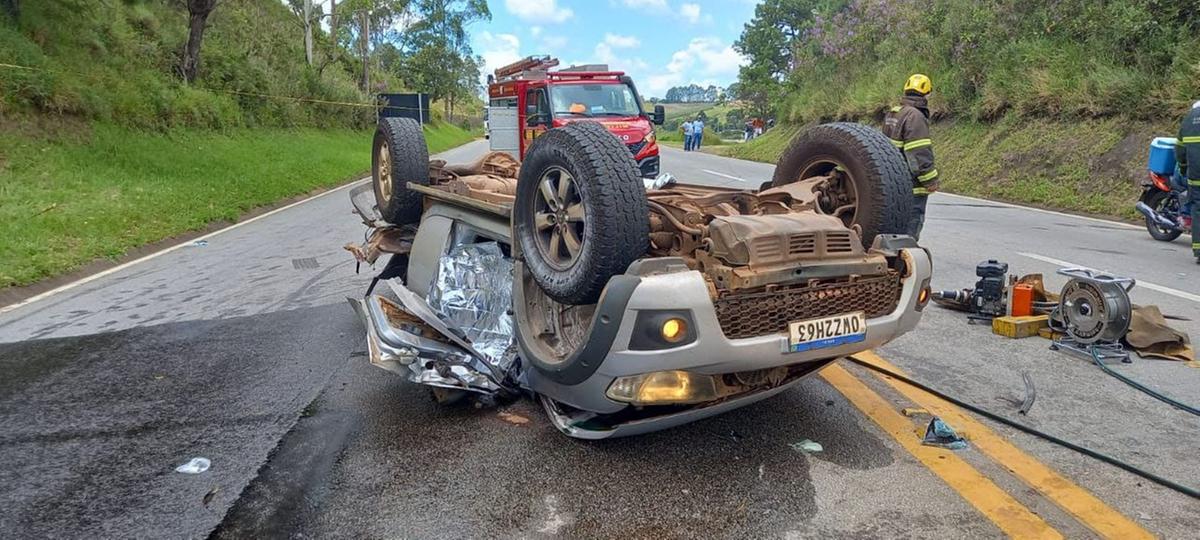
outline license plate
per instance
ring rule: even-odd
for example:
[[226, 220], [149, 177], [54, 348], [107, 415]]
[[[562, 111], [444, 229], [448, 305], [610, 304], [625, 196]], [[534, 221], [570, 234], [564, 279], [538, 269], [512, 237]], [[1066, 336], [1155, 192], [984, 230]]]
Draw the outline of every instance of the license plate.
[[862, 311], [845, 314], [789, 323], [789, 352], [799, 352], [865, 341], [866, 328], [865, 315]]

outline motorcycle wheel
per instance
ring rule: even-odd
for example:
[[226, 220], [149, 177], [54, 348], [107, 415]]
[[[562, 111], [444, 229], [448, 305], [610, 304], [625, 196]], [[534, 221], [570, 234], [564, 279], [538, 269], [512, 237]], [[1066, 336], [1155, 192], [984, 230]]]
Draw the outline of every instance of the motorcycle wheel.
[[[1166, 192], [1162, 191], [1155, 191], [1143, 196], [1143, 202], [1157, 213], [1168, 215], [1177, 215], [1179, 211], [1179, 201]], [[1183, 231], [1176, 229], [1166, 229], [1160, 226], [1148, 217], [1145, 219], [1148, 232], [1154, 239], [1167, 242], [1173, 241], [1181, 235]]]

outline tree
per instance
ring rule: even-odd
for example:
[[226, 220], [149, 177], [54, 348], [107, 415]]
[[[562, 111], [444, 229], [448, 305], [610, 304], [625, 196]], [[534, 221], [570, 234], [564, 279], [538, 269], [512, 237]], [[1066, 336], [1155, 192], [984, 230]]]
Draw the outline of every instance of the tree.
[[0, 0], [0, 5], [4, 10], [8, 12], [11, 17], [15, 20], [19, 18], [19, 0]]
[[195, 82], [199, 69], [201, 47], [208, 17], [218, 4], [218, 0], [183, 0], [189, 13], [189, 36], [185, 46], [184, 55], [181, 67], [183, 78], [189, 83]]
[[477, 88], [480, 62], [473, 54], [466, 31], [467, 26], [479, 20], [490, 20], [491, 15], [485, 0], [414, 0], [412, 7], [416, 20], [405, 32], [404, 43], [411, 56], [407, 71], [433, 98], [443, 100], [445, 116], [449, 119], [453, 114], [455, 101]]
[[737, 93], [740, 98], [749, 100], [753, 103], [757, 113], [766, 117], [770, 97], [781, 92], [784, 80], [797, 68], [795, 52], [805, 32], [812, 25], [815, 12], [828, 13], [846, 4], [846, 0], [766, 0], [756, 6], [754, 18], [745, 25], [742, 33], [733, 47], [750, 61], [739, 70], [739, 86]]

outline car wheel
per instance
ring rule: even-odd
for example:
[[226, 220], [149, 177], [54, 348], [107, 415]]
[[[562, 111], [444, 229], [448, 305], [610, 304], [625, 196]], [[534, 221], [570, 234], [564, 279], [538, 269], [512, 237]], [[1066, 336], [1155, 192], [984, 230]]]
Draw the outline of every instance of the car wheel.
[[829, 176], [818, 199], [819, 209], [824, 213], [838, 217], [849, 227], [857, 228], [864, 246], [869, 248], [878, 234], [906, 234], [913, 202], [911, 174], [902, 155], [880, 131], [864, 125], [853, 123], [830, 123], [807, 129], [795, 137], [777, 163], [771, 185], [779, 186], [818, 176]]
[[526, 264], [536, 282], [548, 296], [561, 303], [575, 305], [595, 303], [610, 278], [625, 271], [632, 262], [644, 256], [648, 246], [649, 218], [643, 182], [629, 150], [600, 124], [593, 122], [577, 122], [550, 130], [533, 141], [520, 168], [513, 217], [514, 233]]
[[429, 163], [428, 152], [421, 125], [417, 121], [407, 118], [381, 118], [374, 137], [372, 157], [372, 180], [377, 206], [384, 220], [395, 225], [403, 225], [419, 222], [422, 211], [422, 195], [406, 188], [408, 182], [424, 185], [429, 183]]

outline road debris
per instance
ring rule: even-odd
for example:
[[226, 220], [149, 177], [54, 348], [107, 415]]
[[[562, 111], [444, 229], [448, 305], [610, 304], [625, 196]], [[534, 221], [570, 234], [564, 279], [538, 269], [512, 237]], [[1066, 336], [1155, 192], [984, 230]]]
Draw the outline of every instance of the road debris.
[[795, 450], [806, 454], [822, 452], [823, 448], [820, 443], [807, 439], [806, 439], [797, 443], [793, 443], [789, 446]]
[[901, 411], [902, 414], [907, 417], [912, 417], [918, 415], [925, 414], [929, 414], [928, 410], [921, 408], [916, 408], [911, 407], [907, 408], [903, 408]]
[[202, 500], [203, 506], [208, 506], [214, 498], [216, 494], [220, 491], [220, 487], [213, 487], [203, 496]]
[[181, 465], [174, 470], [179, 473], [188, 474], [199, 474], [207, 471], [211, 467], [211, 462], [209, 459], [202, 457], [196, 457]]
[[518, 425], [524, 425], [530, 422], [529, 418], [516, 414], [505, 411], [501, 411], [497, 413], [501, 419], [511, 424]]
[[208, 244], [207, 240], [196, 240], [196, 241], [191, 242], [190, 247], [206, 247]]
[[928, 446], [932, 446], [955, 450], [965, 449], [967, 445], [966, 441], [955, 432], [951, 427], [938, 417], [935, 416], [928, 425], [923, 439], [922, 444]]

